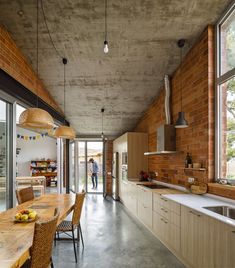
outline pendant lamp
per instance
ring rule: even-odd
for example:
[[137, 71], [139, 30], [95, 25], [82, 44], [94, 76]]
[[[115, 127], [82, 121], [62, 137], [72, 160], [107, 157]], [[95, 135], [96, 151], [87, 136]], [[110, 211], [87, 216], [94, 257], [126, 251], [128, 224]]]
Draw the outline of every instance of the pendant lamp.
[[101, 109], [102, 123], [102, 130], [101, 137], [103, 141], [104, 139], [103, 126], [103, 116], [105, 109], [103, 108]]
[[[33, 108], [29, 108], [24, 111], [20, 114], [19, 121], [19, 125], [23, 127], [26, 127], [34, 129], [52, 129], [54, 126], [54, 121], [51, 115], [46, 111], [40, 108], [38, 108], [38, 94], [36, 94], [37, 96], [37, 107]], [[39, 0], [37, 0], [37, 50], [36, 58], [37, 62], [37, 78], [38, 76], [38, 40], [39, 16]], [[38, 83], [36, 87], [36, 92], [38, 92]]]
[[104, 44], [104, 52], [106, 55], [109, 51], [107, 37], [107, 0], [105, 0], [105, 29]]
[[185, 39], [180, 39], [177, 44], [180, 49], [181, 53], [180, 58], [181, 58], [180, 69], [180, 86], [181, 102], [181, 110], [178, 114], [178, 119], [177, 119], [175, 124], [175, 128], [186, 128], [188, 127], [188, 123], [186, 119], [185, 118], [185, 114], [182, 110], [182, 72], [181, 74], [182, 70], [182, 50], [185, 44]]
[[[55, 135], [57, 138], [68, 139], [74, 139], [76, 136], [75, 130], [72, 128], [68, 126], [62, 125], [64, 126], [59, 126], [55, 131]], [[63, 58], [62, 61], [64, 65], [64, 115], [65, 113], [65, 106], [66, 100], [65, 87], [66, 81], [65, 76], [66, 72], [65, 71], [65, 67], [67, 63], [68, 62], [66, 58]]]

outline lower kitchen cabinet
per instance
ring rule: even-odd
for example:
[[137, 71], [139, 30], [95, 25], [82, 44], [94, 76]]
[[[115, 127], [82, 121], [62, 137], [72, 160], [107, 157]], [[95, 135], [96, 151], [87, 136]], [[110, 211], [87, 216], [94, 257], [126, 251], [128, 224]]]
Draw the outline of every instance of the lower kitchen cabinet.
[[203, 227], [204, 229], [203, 222], [203, 216], [200, 214], [195, 212], [191, 209], [183, 206], [181, 206], [181, 253], [182, 257], [186, 260], [191, 267], [199, 268], [200, 267], [205, 267], [202, 262], [203, 262]]
[[194, 210], [170, 200], [159, 194], [143, 188], [133, 183], [128, 182], [122, 184], [122, 194], [121, 199], [126, 207], [158, 237], [177, 257], [183, 261], [187, 268], [235, 268], [235, 228], [211, 217], [198, 212]]
[[137, 213], [138, 217], [145, 225], [151, 229], [152, 229], [152, 218], [153, 214], [152, 209], [152, 192], [143, 188], [139, 187], [138, 186], [137, 194], [138, 204], [138, 208]]
[[167, 199], [156, 193], [154, 193], [153, 196], [153, 231], [160, 239], [163, 242], [170, 248], [177, 252], [181, 251], [180, 250], [180, 205], [179, 205], [174, 202]]
[[194, 211], [192, 209], [182, 206], [181, 207], [181, 255], [187, 262], [191, 267], [200, 268], [198, 267], [207, 268], [235, 268], [235, 258], [234, 254], [235, 246], [235, 228], [228, 225], [212, 218]]
[[230, 267], [235, 268], [235, 227], [229, 226], [227, 226], [227, 233], [226, 231], [227, 237], [227, 255], [228, 267]]

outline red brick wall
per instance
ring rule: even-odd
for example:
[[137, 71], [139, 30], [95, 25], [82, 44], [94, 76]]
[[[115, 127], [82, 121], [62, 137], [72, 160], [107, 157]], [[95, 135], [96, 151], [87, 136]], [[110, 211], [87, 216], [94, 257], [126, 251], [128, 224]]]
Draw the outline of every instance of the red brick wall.
[[114, 141], [110, 140], [106, 142], [106, 149], [105, 153], [106, 159], [105, 166], [106, 164], [106, 192], [108, 195], [112, 195], [112, 178], [111, 174], [112, 170], [112, 166], [113, 148], [113, 142]]
[[[182, 71], [178, 68], [173, 75], [171, 79], [172, 100], [171, 109], [173, 122], [176, 122], [177, 117], [180, 110], [180, 82], [182, 78], [183, 111], [189, 124], [188, 128], [176, 130], [176, 146], [178, 151], [183, 151], [183, 154], [178, 154], [166, 156], [148, 156], [149, 171], [158, 171], [160, 180], [176, 184], [184, 185], [188, 177], [194, 177], [201, 181], [209, 182], [213, 180], [214, 176], [214, 47], [213, 26], [208, 26], [201, 35], [198, 40], [183, 59], [182, 66]], [[165, 93], [163, 89], [153, 103], [147, 110], [135, 129], [136, 131], [149, 133], [149, 151], [156, 151], [156, 128], [165, 122], [164, 99]], [[184, 169], [184, 161], [188, 151], [192, 156], [193, 162], [200, 162], [206, 168], [206, 172], [187, 170]]]
[[24, 56], [16, 45], [14, 41], [4, 27], [0, 25], [0, 68], [3, 70], [20, 83], [28, 89], [37, 94], [46, 102], [52, 107], [61, 113], [62, 112], [43, 84], [38, 78], [36, 74]]

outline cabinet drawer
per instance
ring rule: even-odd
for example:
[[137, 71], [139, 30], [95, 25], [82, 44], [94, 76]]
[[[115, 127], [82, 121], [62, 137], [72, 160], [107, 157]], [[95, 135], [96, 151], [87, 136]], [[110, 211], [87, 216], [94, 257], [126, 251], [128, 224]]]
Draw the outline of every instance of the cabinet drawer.
[[180, 206], [181, 205], [173, 201], [170, 201], [170, 210], [175, 213], [179, 215], [180, 215], [180, 210], [181, 212]]
[[159, 204], [165, 208], [170, 209], [170, 200], [169, 200], [161, 195], [159, 194], [155, 194], [154, 192], [153, 199], [154, 204], [155, 202]]
[[158, 205], [157, 208], [156, 212], [166, 219], [169, 220], [170, 220], [170, 216], [171, 212], [166, 208], [160, 205]]

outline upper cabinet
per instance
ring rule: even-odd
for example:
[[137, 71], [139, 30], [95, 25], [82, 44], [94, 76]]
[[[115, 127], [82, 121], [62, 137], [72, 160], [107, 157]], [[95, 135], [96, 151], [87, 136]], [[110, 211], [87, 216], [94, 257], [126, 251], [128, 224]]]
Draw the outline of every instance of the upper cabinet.
[[135, 180], [139, 178], [139, 174], [141, 170], [147, 171], [148, 169], [147, 157], [143, 155], [148, 149], [148, 133], [128, 132], [113, 141], [113, 151], [119, 153], [119, 170], [118, 174], [120, 180], [125, 177], [125, 172], [127, 172], [127, 180]]

